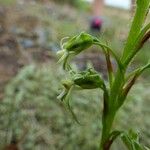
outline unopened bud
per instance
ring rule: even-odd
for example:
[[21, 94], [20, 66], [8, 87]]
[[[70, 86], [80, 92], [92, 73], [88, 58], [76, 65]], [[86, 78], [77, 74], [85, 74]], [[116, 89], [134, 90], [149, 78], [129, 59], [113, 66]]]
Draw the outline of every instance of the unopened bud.
[[81, 73], [76, 74], [73, 80], [75, 84], [76, 85], [77, 85], [84, 89], [91, 89], [102, 88], [103, 86], [103, 81], [98, 73], [90, 69], [89, 70], [81, 72]]
[[64, 48], [69, 52], [75, 52], [73, 53], [77, 54], [86, 49], [90, 47], [91, 46], [92, 46], [94, 39], [95, 38], [90, 35], [86, 33], [82, 32], [81, 34], [76, 36], [72, 38], [68, 41], [65, 43]]
[[62, 48], [63, 50], [58, 51], [57, 54], [59, 58], [59, 62], [62, 62], [63, 61], [64, 70], [65, 68], [69, 58], [78, 54], [84, 50], [90, 47], [97, 39], [94, 37], [86, 33], [83, 32], [79, 35], [75, 36], [63, 44], [62, 43]]

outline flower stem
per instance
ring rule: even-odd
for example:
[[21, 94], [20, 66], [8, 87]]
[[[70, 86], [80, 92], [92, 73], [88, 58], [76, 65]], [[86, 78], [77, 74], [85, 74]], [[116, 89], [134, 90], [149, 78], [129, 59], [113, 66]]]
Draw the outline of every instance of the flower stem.
[[116, 112], [113, 113], [103, 114], [103, 123], [102, 121], [103, 125], [102, 132], [100, 143], [100, 147], [99, 150], [109, 150], [111, 145], [109, 143], [109, 138], [111, 131], [112, 126], [115, 116]]

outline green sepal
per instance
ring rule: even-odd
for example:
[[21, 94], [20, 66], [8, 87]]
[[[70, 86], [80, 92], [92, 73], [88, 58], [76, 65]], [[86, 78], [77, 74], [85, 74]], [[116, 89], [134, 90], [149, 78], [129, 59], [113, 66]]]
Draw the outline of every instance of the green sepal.
[[81, 124], [77, 118], [77, 117], [74, 112], [70, 104], [71, 94], [73, 90], [74, 86], [73, 82], [70, 80], [64, 80], [63, 82], [62, 80], [63, 87], [63, 91], [59, 94], [60, 95], [56, 97], [61, 100], [66, 108], [70, 113], [72, 117], [75, 121], [76, 123]]
[[61, 99], [59, 100], [64, 101], [67, 96], [69, 92], [69, 91], [73, 85], [73, 82], [70, 80], [64, 80], [61, 82], [63, 86], [63, 90], [62, 91], [57, 97], [57, 99]]
[[74, 89], [73, 85], [69, 90], [65, 99], [64, 98], [64, 103], [66, 108], [70, 113], [72, 117], [75, 122], [81, 125], [81, 124], [73, 110], [73, 109], [70, 104], [71, 96], [70, 97], [72, 90], [73, 92], [73, 87]]

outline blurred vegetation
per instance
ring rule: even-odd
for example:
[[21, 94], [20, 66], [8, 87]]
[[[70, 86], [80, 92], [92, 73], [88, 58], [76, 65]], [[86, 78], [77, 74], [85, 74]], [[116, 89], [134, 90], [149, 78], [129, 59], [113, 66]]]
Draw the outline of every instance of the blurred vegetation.
[[[20, 142], [20, 147], [27, 150], [33, 149], [43, 149], [48, 150], [49, 148], [53, 150], [60, 150], [64, 149], [71, 150], [79, 149], [86, 150], [97, 149], [98, 147], [97, 143], [98, 143], [97, 139], [99, 139], [99, 133], [101, 129], [100, 116], [97, 107], [100, 107], [102, 113], [102, 104], [99, 100], [99, 97], [101, 97], [96, 90], [89, 94], [86, 90], [80, 93], [74, 93], [76, 96], [72, 98], [72, 103], [74, 107], [74, 110], [79, 118], [83, 125], [81, 126], [75, 123], [71, 118], [71, 117], [64, 108], [61, 102], [56, 99], [57, 94], [60, 86], [60, 78], [65, 75], [62, 70], [58, 68], [54, 65], [41, 65], [43, 66], [29, 65], [31, 66], [24, 67], [16, 77], [12, 79], [7, 87], [5, 92], [5, 96], [4, 100], [0, 104], [0, 115], [1, 113], [0, 122], [0, 140], [1, 138], [0, 144], [1, 148], [5, 145], [10, 143], [11, 139], [15, 137], [19, 139], [25, 131], [25, 138]], [[117, 117], [115, 126], [116, 126], [120, 129], [124, 128], [127, 129], [133, 128], [138, 129], [141, 134], [141, 141], [147, 145], [149, 145], [150, 131], [149, 133], [150, 123], [149, 114], [150, 112], [149, 107], [150, 101], [148, 100], [150, 87], [143, 80], [144, 84], [137, 84], [130, 94], [129, 99], [127, 103], [124, 108]], [[121, 144], [119, 140], [118, 142], [114, 144], [114, 150], [118, 150], [123, 149]]]
[[4, 6], [16, 5], [14, 4], [16, 4], [16, 0], [0, 0], [0, 4]]
[[50, 1], [54, 1], [58, 3], [65, 3], [74, 5], [78, 3], [80, 3], [78, 2], [82, 0], [52, 0]]
[[77, 7], [81, 9], [89, 8], [87, 2], [86, 4], [85, 0], [49, 0], [52, 1], [56, 2], [60, 4], [65, 4], [63, 3], [69, 4], [73, 6]]

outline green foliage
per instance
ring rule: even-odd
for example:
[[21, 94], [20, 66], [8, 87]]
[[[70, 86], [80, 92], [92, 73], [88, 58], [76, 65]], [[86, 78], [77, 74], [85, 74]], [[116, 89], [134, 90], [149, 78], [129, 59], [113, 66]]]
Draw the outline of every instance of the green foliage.
[[129, 150], [144, 150], [145, 149], [146, 150], [146, 148], [143, 147], [145, 146], [142, 146], [139, 142], [139, 135], [133, 131], [131, 130], [127, 133], [122, 133], [122, 137], [121, 135], [122, 140], [125, 144]]

